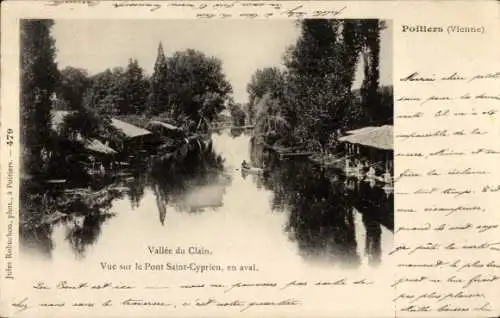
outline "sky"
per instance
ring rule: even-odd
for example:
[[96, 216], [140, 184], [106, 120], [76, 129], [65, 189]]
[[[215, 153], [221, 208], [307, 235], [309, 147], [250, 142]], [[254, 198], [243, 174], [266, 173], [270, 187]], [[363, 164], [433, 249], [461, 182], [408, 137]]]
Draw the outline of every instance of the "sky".
[[[246, 87], [254, 72], [259, 68], [278, 66], [282, 65], [282, 58], [287, 48], [295, 43], [300, 31], [293, 20], [138, 20], [76, 20], [56, 20], [52, 32], [56, 42], [58, 67], [62, 69], [67, 66], [84, 68], [92, 75], [103, 71], [107, 68], [127, 66], [129, 58], [136, 58], [147, 74], [152, 73], [159, 42], [162, 42], [166, 55], [170, 56], [173, 52], [191, 48], [199, 50], [208, 55], [215, 56], [222, 60], [223, 70], [227, 79], [232, 84], [235, 101], [247, 102]], [[392, 85], [392, 28], [390, 22], [387, 29], [381, 33], [380, 84], [385, 85]], [[354, 87], [359, 87], [362, 79], [362, 66], [359, 65]]]

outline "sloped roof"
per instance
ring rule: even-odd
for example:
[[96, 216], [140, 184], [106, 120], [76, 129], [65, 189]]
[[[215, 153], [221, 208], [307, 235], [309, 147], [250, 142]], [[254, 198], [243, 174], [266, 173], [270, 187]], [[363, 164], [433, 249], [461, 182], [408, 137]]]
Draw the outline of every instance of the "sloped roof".
[[115, 150], [104, 144], [98, 140], [96, 139], [92, 139], [90, 140], [85, 140], [84, 145], [85, 149], [104, 154], [113, 154], [117, 153]]
[[[74, 137], [74, 141], [78, 142], [83, 144], [84, 148], [91, 151], [104, 154], [113, 154], [117, 153], [116, 151], [103, 143], [96, 139], [87, 139], [83, 137], [79, 133]], [[58, 130], [60, 124], [63, 123], [65, 118], [69, 115], [77, 111], [57, 110], [51, 112], [51, 125], [53, 130], [56, 131]]]
[[393, 150], [393, 125], [386, 125], [378, 127], [365, 127], [365, 130], [360, 130], [356, 133], [352, 133], [349, 135], [339, 138], [340, 142], [341, 141], [372, 147], [387, 150]]
[[379, 128], [380, 127], [372, 126], [367, 126], [369, 127], [365, 127], [353, 130], [347, 131], [346, 133], [350, 135], [355, 134], [362, 134], [367, 133], [375, 129]]
[[149, 123], [153, 125], [158, 125], [163, 127], [169, 130], [173, 130], [178, 131], [182, 129], [174, 125], [160, 121], [154, 120], [153, 120]]
[[111, 121], [111, 125], [115, 128], [122, 131], [128, 138], [132, 138], [145, 135], [151, 134], [151, 132], [147, 130], [128, 123], [114, 118], [112, 118]]

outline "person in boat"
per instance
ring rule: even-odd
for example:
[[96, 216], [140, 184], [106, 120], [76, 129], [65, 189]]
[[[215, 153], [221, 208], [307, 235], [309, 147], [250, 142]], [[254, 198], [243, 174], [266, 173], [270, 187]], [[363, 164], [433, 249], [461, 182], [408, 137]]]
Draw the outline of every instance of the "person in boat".
[[250, 169], [250, 166], [244, 159], [241, 165], [241, 168], [244, 169]]

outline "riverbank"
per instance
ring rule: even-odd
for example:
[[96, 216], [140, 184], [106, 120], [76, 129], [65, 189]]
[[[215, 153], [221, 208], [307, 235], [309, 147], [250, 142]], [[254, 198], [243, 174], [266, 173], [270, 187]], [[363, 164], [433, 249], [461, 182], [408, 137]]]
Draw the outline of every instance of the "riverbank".
[[21, 179], [20, 196], [20, 231], [26, 233], [33, 233], [78, 215], [85, 217], [97, 215], [103, 217], [109, 214], [109, 207], [114, 200], [128, 196], [133, 204], [139, 201], [147, 184], [163, 184], [162, 188], [170, 186], [162, 182], [167, 177], [171, 180], [180, 173], [186, 176], [202, 172], [206, 167], [200, 167], [200, 160], [212, 166], [221, 166], [222, 158], [215, 156], [212, 149], [211, 141], [190, 140], [174, 150], [137, 153], [126, 161], [114, 164], [112, 168], [84, 172], [80, 164], [75, 164], [71, 167], [59, 167], [57, 173], [52, 170], [48, 170], [43, 174], [26, 176]]
[[[265, 244], [281, 255], [287, 255], [287, 262], [293, 266], [306, 265], [319, 261], [352, 266], [362, 266], [362, 260], [369, 256], [375, 263], [382, 257], [378, 250], [389, 250], [392, 226], [393, 195], [387, 195], [379, 186], [371, 187], [368, 183], [346, 178], [332, 170], [321, 169], [305, 158], [291, 158], [279, 161], [278, 156], [250, 143], [249, 133], [234, 138], [227, 130], [212, 137], [212, 144], [199, 148], [194, 142], [183, 159], [148, 157], [143, 162], [128, 166], [122, 171], [73, 186], [69, 182], [48, 186], [30, 181], [21, 185], [23, 222], [21, 233], [24, 246], [30, 246], [56, 259], [70, 252], [76, 254], [83, 264], [103, 255], [103, 250], [119, 248], [126, 241], [132, 253], [141, 253], [145, 242], [153, 244], [168, 239], [174, 243], [184, 239], [187, 244], [203, 242], [217, 246], [213, 240], [226, 240], [229, 236], [236, 250], [262, 250], [262, 240], [247, 240], [249, 235], [265, 238]], [[258, 164], [257, 160], [269, 167], [269, 173], [262, 175], [247, 175], [238, 170], [243, 160]], [[371, 250], [364, 252], [365, 239]], [[225, 232], [224, 238], [220, 237], [221, 229]]]
[[354, 176], [361, 180], [366, 180], [384, 184], [392, 188], [393, 181], [393, 163], [394, 159], [393, 142], [393, 129], [392, 125], [384, 125], [380, 126], [369, 126], [348, 131], [344, 133], [338, 132], [328, 144], [328, 145], [314, 151], [309, 151], [310, 145], [293, 145], [283, 146], [278, 142], [270, 143], [268, 135], [259, 135], [259, 138], [254, 138], [253, 142], [260, 142], [264, 148], [277, 154], [280, 160], [295, 158], [306, 158], [311, 162], [325, 169], [333, 169], [342, 173], [346, 176]]

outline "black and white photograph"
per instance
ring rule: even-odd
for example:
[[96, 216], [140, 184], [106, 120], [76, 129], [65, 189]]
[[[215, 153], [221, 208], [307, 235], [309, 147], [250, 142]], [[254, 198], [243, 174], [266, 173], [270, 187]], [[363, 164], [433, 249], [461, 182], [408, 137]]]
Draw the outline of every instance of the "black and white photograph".
[[[387, 254], [393, 248], [394, 218], [393, 81], [392, 21], [379, 19], [227, 20], [24, 19], [20, 21], [20, 193], [19, 222], [20, 260], [33, 276], [70, 269], [76, 273], [106, 272], [114, 264], [144, 264], [157, 276], [161, 270], [179, 281], [197, 274], [231, 275], [231, 270], [269, 277], [284, 270], [291, 273], [320, 272], [324, 275], [357, 271], [376, 273], [384, 268]], [[122, 273], [134, 268], [124, 266]]]
[[470, 2], [422, 1], [181, 1], [9, 0], [2, 2], [0, 149], [0, 207], [1, 277], [0, 316], [21, 318], [42, 317], [176, 317], [180, 318], [333, 317], [489, 317], [499, 312], [498, 234], [500, 229], [497, 204], [500, 195], [498, 74], [499, 38], [498, 1]]

